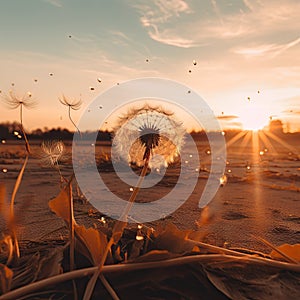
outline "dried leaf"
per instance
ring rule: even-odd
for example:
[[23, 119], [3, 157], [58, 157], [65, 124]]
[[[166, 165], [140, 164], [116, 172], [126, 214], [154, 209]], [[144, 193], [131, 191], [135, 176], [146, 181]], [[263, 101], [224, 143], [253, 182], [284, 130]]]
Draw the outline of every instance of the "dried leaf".
[[6, 266], [2, 264], [0, 264], [0, 295], [5, 293], [9, 291], [10, 290], [13, 276], [13, 271]]
[[154, 247], [158, 249], [167, 250], [173, 253], [178, 253], [191, 252], [193, 249], [195, 244], [192, 241], [188, 240], [188, 235], [189, 235], [191, 231], [189, 230], [179, 230], [174, 224], [168, 223], [165, 228], [157, 231], [156, 230], [154, 235], [156, 238], [155, 237]]
[[[292, 245], [288, 244], [284, 244], [276, 248], [278, 249], [278, 250], [286, 255], [291, 258], [298, 262], [300, 262], [300, 244], [296, 244]], [[281, 259], [283, 258], [282, 255], [274, 250], [271, 251], [270, 256], [274, 259]]]
[[89, 228], [87, 229], [83, 226], [76, 225], [75, 228], [75, 235], [80, 244], [79, 246], [80, 252], [88, 258], [95, 266], [99, 264], [101, 261], [104, 252], [107, 245], [107, 237], [104, 233], [100, 232], [93, 228]]
[[[69, 184], [67, 186], [62, 189], [57, 197], [51, 200], [50, 200], [48, 204], [50, 208], [55, 214], [63, 219], [68, 225], [70, 222], [70, 198], [71, 196]], [[75, 221], [73, 218], [73, 222], [75, 223]]]

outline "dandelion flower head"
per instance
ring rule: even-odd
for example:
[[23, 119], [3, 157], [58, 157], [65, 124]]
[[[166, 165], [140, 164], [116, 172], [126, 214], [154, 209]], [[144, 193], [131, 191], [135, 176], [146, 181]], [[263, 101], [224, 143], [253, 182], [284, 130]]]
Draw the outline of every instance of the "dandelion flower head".
[[150, 158], [149, 163], [149, 168], [159, 168], [162, 166], [167, 166], [174, 161], [179, 154], [183, 143], [183, 139], [185, 134], [185, 130], [182, 124], [176, 120], [172, 113], [166, 111], [159, 107], [153, 107], [146, 105], [141, 108], [133, 108], [126, 114], [120, 117], [118, 126], [114, 130], [115, 134], [113, 142], [114, 151], [117, 155], [130, 163], [134, 163], [139, 166], [143, 166], [146, 158]]

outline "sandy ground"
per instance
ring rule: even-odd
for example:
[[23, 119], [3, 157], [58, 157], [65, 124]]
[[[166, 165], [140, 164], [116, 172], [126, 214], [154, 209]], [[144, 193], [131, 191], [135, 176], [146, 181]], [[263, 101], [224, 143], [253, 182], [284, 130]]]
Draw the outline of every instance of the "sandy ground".
[[[198, 201], [205, 184], [205, 179], [199, 179], [197, 186], [190, 198], [176, 211], [171, 215], [163, 219], [147, 225], [155, 226], [159, 223], [172, 222], [181, 228], [198, 230], [202, 232], [205, 241], [217, 245], [225, 245], [229, 247], [243, 247], [269, 253], [270, 249], [257, 240], [255, 236], [261, 237], [276, 245], [287, 243], [294, 244], [300, 242], [300, 193], [295, 190], [282, 190], [266, 186], [261, 182], [242, 182], [238, 180], [229, 180], [227, 184], [219, 189], [215, 197], [208, 207], [208, 223], [199, 225], [202, 210], [198, 208]], [[54, 215], [48, 207], [48, 201], [59, 193], [59, 177], [57, 172], [51, 168], [42, 167], [38, 159], [30, 159], [16, 199], [16, 209], [21, 226], [20, 235], [20, 240], [27, 240], [38, 241], [64, 238], [67, 234], [63, 221]], [[17, 157], [2, 158], [0, 162], [1, 171], [0, 182], [4, 182], [7, 190], [7, 200], [11, 192], [23, 160]], [[90, 226], [98, 222], [99, 214], [91, 214], [91, 205], [75, 199], [75, 216], [78, 223], [83, 223]], [[121, 189], [113, 173], [105, 172], [104, 176], [109, 183], [111, 189]], [[63, 165], [62, 170], [66, 176], [72, 173], [71, 165]], [[154, 197], [162, 191], [153, 188], [149, 193]], [[18, 146], [6, 148], [15, 153]], [[125, 198], [130, 195], [128, 191], [124, 193]], [[0, 225], [3, 229], [3, 219]], [[7, 173], [2, 171], [7, 168]]]

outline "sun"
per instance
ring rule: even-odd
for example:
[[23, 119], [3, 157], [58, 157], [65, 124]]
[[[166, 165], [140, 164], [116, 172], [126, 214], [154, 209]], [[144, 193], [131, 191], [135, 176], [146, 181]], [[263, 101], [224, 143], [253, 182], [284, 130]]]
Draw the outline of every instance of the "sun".
[[243, 130], [246, 130], [257, 131], [262, 129], [268, 125], [270, 118], [270, 113], [267, 107], [264, 107], [264, 106], [254, 102], [249, 101], [241, 110], [238, 114], [239, 118], [240, 123], [241, 122]]

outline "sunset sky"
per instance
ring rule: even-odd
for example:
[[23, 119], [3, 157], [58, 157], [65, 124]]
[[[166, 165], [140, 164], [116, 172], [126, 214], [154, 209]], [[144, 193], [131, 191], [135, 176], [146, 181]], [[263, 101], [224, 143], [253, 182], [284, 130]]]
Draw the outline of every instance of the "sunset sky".
[[[190, 87], [205, 99], [225, 126], [243, 126], [247, 129], [256, 127], [260, 128], [267, 124], [270, 117], [283, 120], [291, 131], [300, 130], [300, 0], [139, 0], [135, 1], [123, 0], [8, 0], [0, 2], [0, 96], [12, 89], [20, 96], [30, 91], [39, 104], [33, 109], [24, 111], [24, 122], [26, 128], [62, 127], [73, 128], [67, 117], [67, 109], [59, 103], [58, 97], [64, 95], [71, 98], [83, 100], [82, 110], [74, 112], [74, 119], [78, 120], [85, 106], [89, 103], [100, 93], [111, 87], [128, 80], [143, 77], [159, 77], [175, 80]], [[0, 122], [18, 120], [18, 112], [0, 104]], [[101, 84], [96, 80], [101, 77]]]

